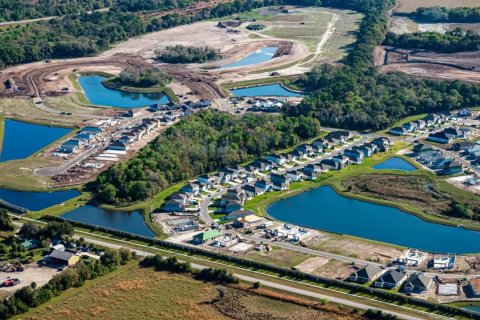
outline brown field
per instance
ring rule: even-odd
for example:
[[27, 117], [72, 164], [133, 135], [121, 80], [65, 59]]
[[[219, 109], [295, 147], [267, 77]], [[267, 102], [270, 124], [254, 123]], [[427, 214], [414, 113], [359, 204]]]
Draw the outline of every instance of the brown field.
[[163, 272], [155, 272], [152, 268], [142, 269], [137, 266], [132, 265], [123, 268], [113, 276], [108, 276], [88, 282], [84, 287], [77, 289], [71, 289], [49, 304], [43, 305], [17, 318], [31, 320], [67, 318], [73, 320], [82, 320], [93, 319], [103, 320], [136, 319], [186, 320], [190, 319], [201, 320], [224, 320], [232, 319], [245, 320], [278, 319], [286, 320], [329, 319], [340, 320], [345, 319], [363, 319], [360, 315], [353, 313], [348, 309], [341, 309], [334, 306], [326, 305], [314, 301], [261, 289], [257, 291], [251, 291], [248, 285], [238, 285], [234, 287], [226, 287], [200, 282], [187, 275], [180, 275]]
[[480, 7], [480, 0], [425, 0], [421, 1], [415, 0], [397, 0], [398, 5], [395, 9], [396, 12], [410, 12], [414, 11], [419, 7], [423, 7], [442, 6], [451, 8], [458, 7]]

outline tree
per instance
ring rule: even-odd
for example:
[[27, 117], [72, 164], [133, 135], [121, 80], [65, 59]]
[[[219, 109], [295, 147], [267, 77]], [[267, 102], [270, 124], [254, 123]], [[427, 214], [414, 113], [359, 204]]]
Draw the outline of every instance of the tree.
[[120, 262], [120, 256], [118, 252], [116, 251], [110, 250], [106, 250], [102, 256], [100, 257], [100, 261], [102, 265], [103, 265], [111, 270], [115, 269], [118, 266]]
[[74, 230], [73, 226], [69, 222], [63, 221], [61, 222], [49, 222], [45, 228], [43, 232], [45, 237], [48, 237], [52, 239], [64, 239], [73, 236], [74, 232]]
[[132, 252], [127, 248], [120, 248], [118, 251], [120, 259], [120, 264], [123, 265], [127, 264], [132, 258]]
[[15, 228], [11, 220], [7, 210], [0, 208], [0, 231], [11, 231], [15, 229]]
[[28, 221], [23, 224], [18, 233], [22, 238], [30, 239], [33, 238], [38, 238], [42, 230], [40, 226], [37, 224], [33, 222]]
[[258, 281], [253, 283], [253, 288], [255, 289], [259, 289], [261, 286], [261, 282]]

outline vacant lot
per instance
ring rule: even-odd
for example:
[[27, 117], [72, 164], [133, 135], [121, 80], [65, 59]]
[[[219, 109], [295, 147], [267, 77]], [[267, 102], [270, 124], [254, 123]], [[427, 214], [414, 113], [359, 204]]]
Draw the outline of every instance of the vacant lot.
[[261, 252], [253, 250], [247, 253], [246, 258], [256, 261], [266, 263], [273, 264], [279, 266], [288, 268], [293, 267], [303, 262], [308, 259], [315, 257], [309, 254], [299, 252], [278, 247], [274, 247], [270, 252], [263, 251]]
[[398, 5], [395, 11], [398, 12], [410, 12], [414, 11], [419, 7], [424, 7], [441, 6], [453, 8], [456, 7], [480, 7], [480, 0], [425, 0], [421, 1], [415, 0], [398, 0]]
[[319, 319], [363, 319], [360, 315], [351, 313], [350, 309], [341, 309], [334, 306], [320, 304], [313, 301], [283, 295], [267, 290], [262, 289], [255, 293], [247, 291], [248, 285], [240, 285], [236, 288], [224, 287], [206, 283], [195, 280], [189, 275], [180, 275], [163, 272], [156, 272], [151, 268], [141, 269], [133, 264], [122, 268], [112, 276], [108, 276], [89, 282], [82, 288], [69, 290], [51, 303], [32, 310], [27, 314], [16, 318], [33, 320], [48, 319], [60, 319], [85, 320], [89, 319], [108, 320], [133, 319], [184, 320], [188, 319], [203, 320], [224, 320], [232, 319], [245, 320], [278, 319], [288, 320]]
[[444, 34], [448, 31], [451, 31], [457, 28], [459, 28], [465, 31], [471, 30], [476, 32], [480, 32], [480, 24], [476, 23], [419, 23], [407, 17], [397, 16], [393, 16], [390, 21], [389, 31], [393, 32], [397, 34], [401, 34], [419, 32], [436, 32]]

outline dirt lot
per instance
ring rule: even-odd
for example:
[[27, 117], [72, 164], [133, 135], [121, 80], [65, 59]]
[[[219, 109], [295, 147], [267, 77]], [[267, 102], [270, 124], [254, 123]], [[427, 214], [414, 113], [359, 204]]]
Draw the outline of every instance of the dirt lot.
[[401, 34], [419, 32], [436, 32], [444, 34], [445, 32], [453, 30], [456, 28], [459, 28], [465, 31], [470, 30], [480, 32], [480, 24], [476, 23], [419, 23], [407, 17], [395, 16], [391, 16], [390, 22], [389, 31], [393, 32], [397, 34]]
[[24, 286], [29, 285], [33, 282], [36, 282], [38, 287], [42, 286], [48, 282], [58, 272], [55, 268], [43, 267], [39, 267], [34, 264], [30, 265], [27, 265], [25, 271], [21, 272], [9, 272], [11, 273], [4, 272], [0, 272], [0, 279], [6, 279], [7, 277], [20, 279], [21, 283], [17, 286], [2, 288], [0, 290], [0, 294], [4, 292], [14, 292], [20, 288]]
[[397, 2], [398, 4], [395, 10], [397, 12], [410, 12], [414, 11], [419, 7], [425, 7], [440, 6], [453, 8], [456, 7], [480, 7], [480, 0], [425, 0], [421, 1], [415, 0], [398, 0]]
[[351, 264], [336, 260], [330, 260], [325, 264], [315, 270], [313, 273], [314, 274], [333, 279], [344, 279], [348, 276], [355, 271], [355, 270]]
[[352, 238], [345, 236], [330, 234], [328, 234], [323, 237], [312, 238], [312, 240], [308, 242], [308, 246], [313, 249], [332, 253], [359, 259], [364, 260], [385, 263], [391, 262], [393, 260], [401, 254], [403, 250], [398, 249], [389, 246], [367, 241], [360, 239], [356, 239], [352, 240]]

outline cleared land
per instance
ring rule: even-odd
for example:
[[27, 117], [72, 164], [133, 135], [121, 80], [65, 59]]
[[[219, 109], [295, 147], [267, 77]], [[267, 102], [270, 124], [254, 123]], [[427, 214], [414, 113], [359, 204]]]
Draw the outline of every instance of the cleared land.
[[397, 34], [401, 34], [419, 32], [436, 32], [444, 34], [448, 31], [452, 31], [456, 28], [459, 28], [465, 31], [472, 30], [476, 32], [480, 32], [480, 24], [472, 23], [419, 23], [407, 17], [393, 16], [390, 21], [389, 31], [393, 32]]
[[[146, 269], [130, 266], [110, 277], [109, 276], [88, 282], [83, 288], [69, 290], [51, 303], [39, 307], [16, 319], [58, 319], [67, 317], [75, 320], [100, 319], [105, 320], [116, 319], [159, 319], [166, 320], [187, 319], [204, 320], [237, 319], [242, 320], [253, 319], [283, 319], [287, 320], [300, 319], [363, 319], [360, 315], [351, 313], [332, 306], [326, 306], [310, 301], [293, 297], [287, 297], [264, 289], [254, 292], [246, 291], [244, 286], [238, 289], [229, 287], [218, 287], [214, 285], [194, 280], [191, 277], [163, 272], [155, 272], [152, 268]], [[290, 302], [282, 301], [286, 297]], [[222, 296], [217, 289], [223, 291]], [[317, 310], [312, 306], [322, 310]]]
[[415, 0], [398, 0], [398, 4], [394, 11], [399, 12], [410, 12], [415, 11], [418, 7], [423, 7], [442, 6], [451, 8], [458, 7], [480, 7], [480, 0], [425, 0], [421, 1]]

